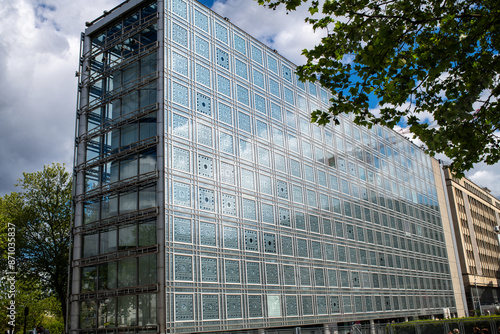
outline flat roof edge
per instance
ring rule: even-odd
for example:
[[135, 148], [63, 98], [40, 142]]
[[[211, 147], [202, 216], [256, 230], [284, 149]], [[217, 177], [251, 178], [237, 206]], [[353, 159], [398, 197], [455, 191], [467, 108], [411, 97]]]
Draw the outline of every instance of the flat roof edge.
[[142, 3], [145, 0], [127, 0], [112, 9], [108, 11], [104, 11], [104, 14], [92, 21], [85, 24], [89, 27], [85, 31], [85, 36], [93, 33], [117, 18], [121, 15]]

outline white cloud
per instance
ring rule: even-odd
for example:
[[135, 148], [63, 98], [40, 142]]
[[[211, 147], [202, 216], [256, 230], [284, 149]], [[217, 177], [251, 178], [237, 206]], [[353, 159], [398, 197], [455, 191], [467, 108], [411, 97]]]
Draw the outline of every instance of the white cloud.
[[211, 9], [220, 15], [229, 18], [231, 22], [252, 36], [264, 43], [271, 48], [276, 50], [283, 56], [298, 65], [305, 63], [305, 57], [301, 55], [303, 49], [309, 49], [320, 43], [321, 37], [326, 34], [322, 31], [314, 32], [311, 25], [303, 20], [308, 16], [307, 5], [300, 6], [297, 11], [291, 12], [287, 15], [283, 5], [274, 11], [259, 5], [256, 1], [240, 0], [228, 0], [226, 1], [216, 1]]
[[0, 0], [0, 16], [2, 20], [0, 27], [0, 101], [0, 111], [2, 118], [0, 125], [0, 195], [15, 190], [13, 185], [24, 171], [30, 172], [40, 170], [44, 164], [55, 162], [64, 162], [71, 170], [73, 157], [77, 79], [73, 76], [78, 67], [80, 32], [85, 26], [85, 21], [99, 16], [105, 8], [111, 8], [119, 4], [120, 0], [75, 0], [71, 1], [53, 0], [40, 1], [32, 0]]
[[483, 163], [481, 163], [476, 165], [474, 169], [465, 174], [467, 178], [468, 178], [476, 184], [481, 187], [486, 187], [490, 190], [492, 195], [499, 199], [500, 199], [500, 164], [493, 165], [489, 166]]

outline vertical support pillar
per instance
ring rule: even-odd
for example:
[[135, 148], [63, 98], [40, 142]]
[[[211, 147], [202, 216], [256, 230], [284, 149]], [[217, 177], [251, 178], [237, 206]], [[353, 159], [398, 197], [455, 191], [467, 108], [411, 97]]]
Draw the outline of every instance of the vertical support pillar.
[[370, 320], [370, 333], [372, 334], [376, 334], [376, 332], [374, 320]]
[[408, 322], [409, 320], [409, 318], [408, 317], [404, 317], [404, 322]]
[[164, 58], [165, 52], [165, 32], [164, 28], [165, 24], [165, 7], [164, 0], [158, 0], [157, 5], [158, 17], [158, 24], [157, 39], [159, 44], [159, 48], [157, 54], [157, 71], [159, 75], [157, 85], [157, 103], [159, 103], [159, 108], [157, 116], [157, 134], [159, 138], [157, 149], [158, 182], [156, 186], [157, 192], [156, 196], [158, 208], [157, 227], [157, 240], [159, 252], [157, 259], [157, 280], [159, 288], [158, 290], [157, 301], [158, 332], [162, 334], [166, 333], [166, 316], [167, 312], [166, 299], [166, 289], [165, 285], [166, 279], [166, 247], [165, 243], [166, 223], [165, 200], [165, 106], [164, 100], [165, 70], [165, 62]]
[[324, 324], [323, 327], [323, 334], [330, 334], [330, 328], [328, 324]]
[[265, 334], [265, 330], [263, 329], [258, 329], [258, 334]]
[[[80, 320], [80, 307], [78, 299], [74, 298], [80, 293], [81, 278], [79, 267], [73, 267], [71, 276], [70, 299], [68, 302], [70, 304], [69, 319], [69, 327], [70, 333], [76, 333], [79, 328]], [[86, 69], [90, 66], [89, 59], [85, 57], [85, 54], [90, 53], [92, 45], [90, 37], [85, 35], [82, 54], [84, 55], [82, 66], [81, 78], [80, 83], [84, 82], [90, 74]], [[80, 233], [73, 236], [72, 261], [80, 260], [82, 251], [82, 237]], [[77, 196], [84, 193], [85, 189], [85, 171], [79, 171], [75, 177], [75, 190], [74, 195]], [[74, 212], [74, 228], [83, 225], [84, 215], [82, 201], [75, 203]], [[77, 145], [77, 154], [75, 164], [76, 167], [85, 162], [86, 154], [86, 146], [83, 142], [79, 141]], [[87, 131], [87, 118], [85, 114], [81, 114], [78, 124], [77, 135], [79, 137]], [[81, 88], [79, 105], [82, 107], [88, 105], [88, 86], [83, 85]]]

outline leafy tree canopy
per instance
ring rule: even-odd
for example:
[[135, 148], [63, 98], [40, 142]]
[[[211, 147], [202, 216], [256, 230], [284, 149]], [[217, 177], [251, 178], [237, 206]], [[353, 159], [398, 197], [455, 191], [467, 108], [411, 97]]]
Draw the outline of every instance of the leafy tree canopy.
[[[492, 165], [500, 160], [499, 134], [500, 112], [497, 100], [500, 92], [499, 82], [500, 62], [500, 0], [464, 0], [460, 1], [442, 0], [327, 0], [308, 2], [310, 17], [306, 18], [315, 30], [326, 30], [326, 35], [315, 48], [303, 51], [308, 63], [298, 67], [297, 72], [301, 80], [318, 81], [333, 93], [332, 104], [328, 111], [314, 111], [311, 115], [311, 121], [326, 125], [331, 121], [338, 122], [337, 116], [343, 113], [353, 113], [357, 124], [370, 126], [380, 124], [392, 128], [400, 122], [406, 122], [410, 131], [422, 141], [430, 154], [443, 153], [453, 160], [451, 168], [460, 175], [481, 160]], [[291, 12], [307, 0], [257, 0], [262, 4], [274, 9], [282, 4]], [[379, 100], [380, 112], [372, 113], [369, 107], [369, 98]], [[431, 116], [433, 122], [422, 122], [426, 115]]]
[[[70, 173], [66, 172], [64, 166], [60, 164], [53, 164], [44, 167], [42, 171], [31, 173], [23, 173], [23, 177], [16, 186], [21, 190], [7, 195], [0, 199], [0, 231], [5, 232], [9, 223], [15, 225], [16, 267], [18, 274], [18, 282], [35, 282], [29, 285], [34, 289], [40, 289], [41, 293], [30, 295], [31, 300], [38, 297], [47, 301], [45, 310], [62, 319], [66, 308], [66, 303], [70, 235], [72, 182]], [[2, 253], [0, 259], [0, 269], [6, 270], [6, 254]], [[6, 238], [0, 237], [0, 245], [5, 246]], [[25, 288], [28, 294], [29, 288]]]

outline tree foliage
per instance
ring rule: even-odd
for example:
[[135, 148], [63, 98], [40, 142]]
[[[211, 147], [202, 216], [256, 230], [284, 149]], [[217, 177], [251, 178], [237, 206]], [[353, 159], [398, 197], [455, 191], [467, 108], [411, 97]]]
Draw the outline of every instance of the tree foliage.
[[[499, 130], [500, 112], [497, 100], [500, 92], [499, 82], [500, 62], [499, 52], [500, 42], [500, 2], [496, 0], [479, 1], [475, 0], [452, 1], [448, 0], [328, 0], [320, 2], [315, 0], [308, 3], [311, 16], [305, 19], [316, 29], [325, 29], [326, 35], [314, 49], [302, 51], [307, 58], [307, 63], [296, 70], [301, 80], [318, 81], [333, 93], [331, 108], [327, 111], [314, 111], [311, 115], [312, 121], [324, 125], [332, 120], [338, 123], [337, 116], [343, 113], [353, 113], [357, 124], [370, 126], [380, 124], [391, 128], [402, 121], [407, 123], [409, 130], [423, 142], [430, 154], [445, 153], [452, 161], [452, 169], [460, 175], [481, 160], [492, 165], [500, 160]], [[262, 4], [274, 9], [282, 4], [291, 12], [306, 0], [257, 0]], [[370, 112], [369, 98], [378, 100], [381, 107], [379, 113]], [[429, 114], [432, 122], [422, 120]]]
[[[16, 233], [16, 260], [18, 279], [23, 282], [31, 281], [33, 287], [38, 287], [41, 291], [39, 298], [50, 302], [46, 302], [46, 310], [51, 309], [54, 316], [63, 317], [66, 307], [70, 234], [72, 185], [71, 176], [60, 163], [44, 167], [42, 171], [31, 173], [23, 173], [23, 177], [16, 186], [21, 190], [7, 195], [0, 199], [0, 216], [2, 220], [1, 229], [5, 229], [4, 225], [10, 222], [15, 225]], [[2, 254], [1, 269], [5, 268], [5, 254]], [[54, 311], [54, 297], [56, 301], [58, 312]], [[6, 241], [0, 238], [2, 245]]]

